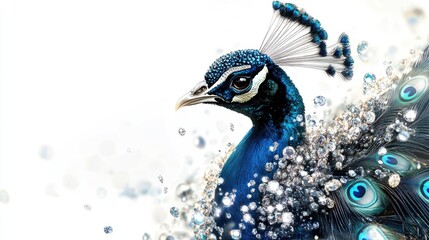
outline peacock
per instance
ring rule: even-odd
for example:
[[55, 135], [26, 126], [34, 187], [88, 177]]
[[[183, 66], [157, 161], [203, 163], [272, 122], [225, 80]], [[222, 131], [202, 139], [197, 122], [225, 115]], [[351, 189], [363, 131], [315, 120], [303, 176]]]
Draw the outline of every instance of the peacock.
[[329, 46], [325, 43], [329, 36], [318, 20], [293, 4], [274, 1], [272, 5], [274, 12], [268, 31], [259, 49], [250, 49], [234, 51], [220, 57], [210, 66], [203, 80], [177, 102], [176, 108], [203, 103], [221, 106], [249, 117], [253, 125], [246, 135], [230, 154], [216, 179], [212, 201], [202, 203], [207, 206], [203, 221], [199, 221], [195, 231], [197, 239], [354, 239], [362, 240], [397, 239], [429, 239], [429, 234], [429, 75], [429, 47], [425, 49], [405, 73], [397, 75], [367, 87], [369, 92], [361, 102], [349, 105], [328, 124], [313, 126], [306, 124], [305, 106], [298, 90], [281, 66], [294, 66], [318, 69], [347, 81], [353, 79], [353, 62], [348, 34], [342, 33], [335, 44]]

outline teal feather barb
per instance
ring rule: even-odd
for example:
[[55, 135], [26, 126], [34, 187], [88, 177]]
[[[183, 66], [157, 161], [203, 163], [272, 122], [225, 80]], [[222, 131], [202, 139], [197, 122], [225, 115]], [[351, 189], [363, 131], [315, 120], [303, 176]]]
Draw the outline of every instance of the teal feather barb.
[[412, 64], [409, 72], [390, 78], [382, 78], [369, 85], [364, 101], [349, 106], [328, 124], [306, 126], [304, 105], [298, 89], [281, 66], [311, 67], [325, 71], [330, 76], [339, 76], [346, 81], [353, 77], [353, 65], [348, 36], [343, 33], [334, 45], [326, 46], [327, 33], [318, 20], [292, 4], [274, 1], [274, 16], [260, 49], [240, 50], [226, 54], [215, 61], [206, 73], [204, 81], [198, 84], [177, 103], [177, 108], [202, 103], [217, 105], [244, 114], [252, 120], [253, 126], [218, 171], [206, 176], [207, 185], [205, 193], [196, 204], [193, 225], [196, 239], [357, 239], [361, 240], [380, 239], [428, 239], [429, 234], [429, 48]]

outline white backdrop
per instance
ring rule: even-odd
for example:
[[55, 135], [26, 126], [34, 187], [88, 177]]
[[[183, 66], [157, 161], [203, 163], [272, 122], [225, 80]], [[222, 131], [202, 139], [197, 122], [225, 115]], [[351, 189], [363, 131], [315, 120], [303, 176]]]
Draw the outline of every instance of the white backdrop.
[[[258, 48], [271, 18], [271, 0], [182, 0], [147, 1], [141, 0], [60, 0], [1, 0], [0, 69], [0, 240], [29, 239], [141, 239], [145, 231], [155, 238], [162, 230], [161, 224], [172, 220], [167, 209], [178, 204], [174, 195], [176, 185], [195, 175], [201, 174], [208, 162], [208, 156], [224, 149], [228, 142], [237, 143], [250, 126], [250, 122], [240, 115], [210, 106], [197, 106], [174, 112], [176, 100], [202, 79], [210, 63], [224, 53], [241, 48]], [[308, 114], [315, 111], [311, 101], [317, 94], [330, 98], [332, 108], [342, 102], [360, 98], [363, 73], [373, 72], [378, 76], [386, 75], [384, 61], [392, 61], [395, 66], [413, 49], [420, 50], [429, 40], [429, 3], [423, 0], [403, 1], [398, 0], [312, 1], [294, 1], [321, 21], [333, 43], [343, 30], [349, 34], [356, 63], [356, 73], [353, 81], [345, 83], [338, 79], [328, 78], [322, 73], [305, 69], [286, 69], [301, 91], [306, 102]], [[363, 40], [368, 42], [373, 56], [366, 62], [360, 61], [356, 53], [356, 45]], [[199, 135], [205, 139], [205, 147], [197, 148], [194, 141]], [[110, 235], [103, 232], [105, 225], [114, 229]], [[188, 131], [183, 137], [177, 133], [180, 127]], [[163, 175], [164, 184], [158, 180], [158, 175]], [[235, 125], [234, 131], [230, 131], [230, 123]]]

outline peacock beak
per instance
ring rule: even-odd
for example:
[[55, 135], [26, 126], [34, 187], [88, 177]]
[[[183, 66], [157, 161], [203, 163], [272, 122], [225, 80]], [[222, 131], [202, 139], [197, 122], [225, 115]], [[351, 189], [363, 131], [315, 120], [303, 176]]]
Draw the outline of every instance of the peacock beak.
[[198, 83], [193, 89], [182, 97], [180, 98], [176, 104], [176, 112], [180, 107], [195, 105], [201, 103], [212, 103], [217, 102], [216, 99], [220, 99], [220, 97], [216, 95], [212, 95], [208, 94], [208, 89], [207, 85], [205, 81], [201, 81], [203, 82]]

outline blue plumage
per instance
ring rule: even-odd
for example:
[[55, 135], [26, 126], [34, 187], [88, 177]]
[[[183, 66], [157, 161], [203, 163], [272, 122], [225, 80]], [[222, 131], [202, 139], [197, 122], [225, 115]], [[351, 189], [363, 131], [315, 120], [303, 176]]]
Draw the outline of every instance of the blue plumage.
[[306, 130], [304, 115], [305, 111], [303, 102], [298, 90], [281, 66], [296, 66], [316, 68], [325, 71], [330, 77], [338, 74], [346, 80], [352, 79], [354, 63], [347, 34], [342, 34], [334, 45], [328, 47], [325, 41], [328, 36], [319, 21], [292, 4], [273, 1], [273, 7], [275, 16], [259, 50], [240, 50], [222, 56], [211, 65], [204, 80], [178, 102], [177, 107], [205, 103], [221, 106], [248, 116], [252, 120], [253, 126], [231, 154], [219, 174], [220, 181], [212, 193], [201, 204], [206, 218], [195, 230], [197, 238], [248, 239], [367, 239], [425, 239], [429, 237], [429, 118], [429, 47], [413, 66], [411, 71], [396, 79], [383, 83], [383, 87], [374, 86], [374, 93], [370, 99], [358, 105], [351, 105], [328, 126]]

